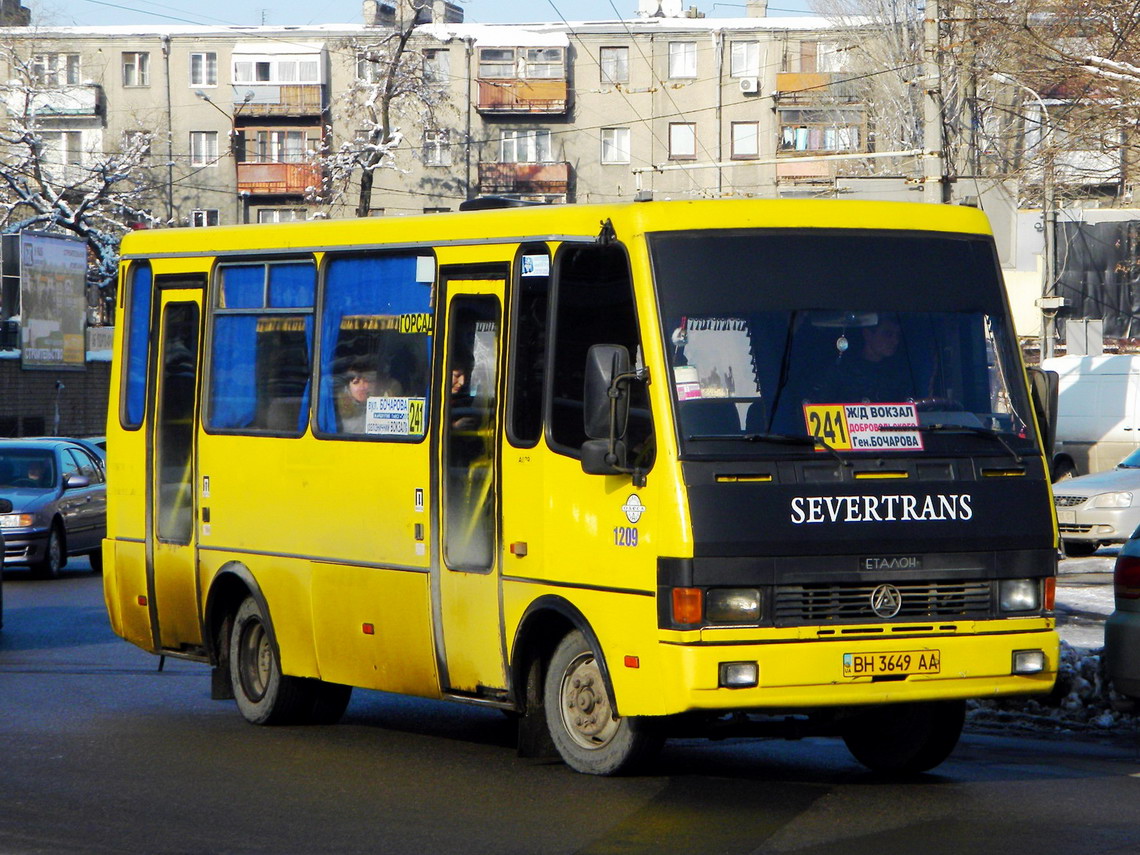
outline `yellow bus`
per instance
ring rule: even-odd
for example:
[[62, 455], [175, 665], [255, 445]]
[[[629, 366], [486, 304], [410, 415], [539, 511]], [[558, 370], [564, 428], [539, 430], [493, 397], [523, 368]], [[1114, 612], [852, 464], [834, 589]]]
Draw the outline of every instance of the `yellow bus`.
[[251, 723], [335, 723], [356, 687], [491, 706], [518, 716], [520, 753], [559, 755], [577, 771], [610, 775], [633, 767], [673, 734], [836, 735], [869, 768], [903, 773], [937, 766], [958, 742], [967, 698], [1047, 692], [1059, 666], [1053, 606], [1057, 537], [1041, 436], [1046, 432], [1020, 357], [987, 220], [970, 207], [781, 199], [512, 208], [397, 218], [136, 232], [124, 239], [108, 432], [109, 512], [103, 584], [112, 627], [120, 636], [153, 653], [211, 663], [213, 696], [232, 697]]

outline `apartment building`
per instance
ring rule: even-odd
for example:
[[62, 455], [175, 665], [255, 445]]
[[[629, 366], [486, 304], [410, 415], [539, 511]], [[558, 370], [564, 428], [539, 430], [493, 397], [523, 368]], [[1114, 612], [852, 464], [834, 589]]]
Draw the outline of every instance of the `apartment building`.
[[[628, 20], [491, 26], [463, 23], [458, 8], [437, 0], [420, 14], [407, 54], [419, 72], [415, 88], [392, 103], [399, 140], [384, 166], [376, 170], [368, 210], [373, 216], [453, 209], [467, 199], [487, 194], [547, 202], [610, 202], [639, 198], [768, 197], [809, 192], [833, 181], [845, 162], [816, 159], [821, 155], [869, 151], [867, 122], [857, 96], [836, 98], [832, 78], [843, 73], [839, 44], [852, 37], [820, 18], [767, 18], [762, 1], [749, 3], [747, 17], [712, 19], [647, 0]], [[352, 215], [359, 201], [356, 183], [338, 196], [327, 184], [330, 168], [315, 155], [358, 147], [374, 80], [383, 80], [384, 41], [401, 22], [399, 7], [367, 0], [362, 23], [296, 27], [222, 27], [8, 28], [0, 32], [10, 51], [7, 79], [27, 76], [30, 94], [7, 96], [8, 114], [32, 117], [44, 141], [47, 162], [62, 175], [91, 166], [138, 133], [149, 137], [150, 212], [156, 222], [192, 226]]]

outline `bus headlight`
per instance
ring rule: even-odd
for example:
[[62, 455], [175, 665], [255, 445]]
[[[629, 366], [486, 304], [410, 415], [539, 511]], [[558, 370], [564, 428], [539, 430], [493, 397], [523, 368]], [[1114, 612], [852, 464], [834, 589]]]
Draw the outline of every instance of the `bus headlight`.
[[761, 616], [761, 600], [759, 590], [744, 588], [714, 588], [707, 591], [705, 599], [705, 620], [711, 623], [758, 623]]
[[1008, 579], [1001, 580], [999, 588], [1000, 609], [1004, 612], [1019, 612], [1034, 611], [1040, 608], [1040, 588], [1039, 581], [1035, 579]]

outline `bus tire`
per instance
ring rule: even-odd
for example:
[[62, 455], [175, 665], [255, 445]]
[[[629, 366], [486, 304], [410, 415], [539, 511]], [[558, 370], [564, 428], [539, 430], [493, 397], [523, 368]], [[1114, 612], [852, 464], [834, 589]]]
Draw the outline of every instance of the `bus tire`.
[[285, 676], [281, 672], [277, 651], [271, 640], [268, 620], [254, 597], [247, 597], [236, 612], [230, 637], [229, 656], [230, 677], [235, 699], [242, 714], [250, 723], [268, 725], [304, 723], [311, 716], [313, 705], [312, 690], [302, 678]]
[[614, 775], [629, 771], [648, 758], [661, 746], [647, 720], [635, 717], [613, 715], [613, 705], [595, 654], [581, 632], [575, 629], [564, 637], [553, 653], [546, 673], [543, 699], [550, 736], [559, 754], [567, 765], [583, 774]]
[[855, 759], [872, 771], [895, 775], [917, 774], [935, 768], [948, 757], [958, 742], [965, 719], [965, 701], [945, 701], [887, 705], [861, 713], [847, 722], [842, 733], [845, 744]]

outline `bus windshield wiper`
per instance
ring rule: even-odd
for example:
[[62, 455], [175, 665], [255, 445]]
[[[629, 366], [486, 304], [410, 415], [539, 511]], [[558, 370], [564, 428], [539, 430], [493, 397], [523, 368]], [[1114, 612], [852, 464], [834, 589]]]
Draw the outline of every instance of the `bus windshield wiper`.
[[954, 433], [966, 433], [989, 437], [1000, 443], [1018, 465], [1023, 464], [1023, 458], [1008, 442], [999, 431], [977, 425], [954, 424], [944, 423], [934, 423], [918, 426], [879, 426], [878, 431], [908, 431]]
[[845, 466], [851, 466], [850, 462], [845, 459], [831, 446], [824, 440], [817, 437], [766, 432], [754, 433], [743, 434], [690, 435], [686, 438], [690, 441], [704, 441], [709, 440], [728, 441], [763, 442], [801, 446], [824, 449], [840, 463]]

